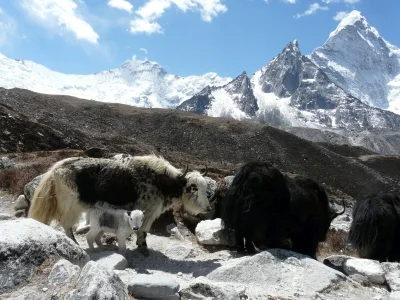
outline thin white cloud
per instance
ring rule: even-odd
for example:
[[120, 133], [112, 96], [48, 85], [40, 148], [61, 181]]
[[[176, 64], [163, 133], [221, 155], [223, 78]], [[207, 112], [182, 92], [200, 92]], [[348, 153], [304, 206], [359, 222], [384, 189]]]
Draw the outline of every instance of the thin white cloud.
[[282, 2], [292, 4], [296, 4], [296, 0], [282, 0]]
[[140, 48], [139, 50], [143, 52], [147, 55], [148, 54], [148, 50], [144, 48]]
[[362, 0], [323, 0], [321, 1], [328, 4], [333, 3], [340, 3], [353, 4], [359, 3]]
[[113, 8], [123, 10], [131, 14], [133, 10], [133, 5], [129, 2], [125, 0], [109, 0], [107, 5]]
[[314, 14], [318, 11], [321, 10], [326, 10], [330, 9], [326, 6], [322, 6], [318, 3], [314, 3], [310, 5], [308, 10], [301, 14], [298, 13], [295, 17], [297, 19], [302, 17]]
[[17, 35], [17, 24], [15, 20], [11, 17], [0, 7], [0, 47], [2, 48], [10, 45], [12, 39], [16, 37]]
[[73, 33], [78, 40], [84, 40], [90, 43], [94, 44], [98, 43], [99, 36], [88, 22], [85, 21], [82, 16], [79, 15], [77, 11], [78, 6], [76, 2], [72, 0], [21, 0], [21, 6], [32, 18], [36, 22], [42, 26], [56, 31], [59, 35], [63, 35], [66, 31]]
[[150, 34], [157, 33], [163, 33], [162, 27], [157, 23], [155, 22], [151, 22], [147, 20], [137, 18], [139, 19], [132, 20], [130, 24], [130, 32], [134, 34], [143, 33], [150, 35]]
[[341, 21], [343, 19], [348, 16], [349, 12], [345, 11], [339, 11], [333, 18], [333, 20], [337, 21]]
[[210, 22], [221, 13], [227, 12], [227, 7], [221, 2], [224, 0], [149, 0], [135, 12], [139, 16], [131, 21], [131, 26], [130, 31], [135, 34], [140, 33], [152, 34], [153, 33], [162, 33], [163, 30], [161, 26], [156, 20], [162, 17], [167, 9], [168, 9], [174, 4], [180, 11], [185, 12], [190, 10], [199, 12], [203, 21]]

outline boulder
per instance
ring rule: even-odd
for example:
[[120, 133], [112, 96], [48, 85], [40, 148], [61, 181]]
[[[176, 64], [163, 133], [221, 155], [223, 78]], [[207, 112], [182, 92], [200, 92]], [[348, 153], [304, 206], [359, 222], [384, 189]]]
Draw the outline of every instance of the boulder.
[[17, 164], [12, 160], [7, 157], [0, 157], [0, 170], [5, 169], [13, 169], [17, 167]]
[[395, 291], [391, 293], [390, 294], [389, 296], [384, 299], [387, 300], [400, 300], [400, 291]]
[[29, 206], [29, 205], [24, 195], [20, 195], [15, 202], [14, 208], [16, 211], [20, 210], [24, 210], [28, 208]]
[[179, 293], [181, 297], [181, 300], [206, 300], [211, 299], [236, 300], [247, 299], [246, 291], [245, 287], [241, 286], [240, 284], [236, 284], [220, 282], [211, 281], [205, 277], [198, 277], [181, 290]]
[[125, 268], [127, 269], [121, 270], [116, 270], [112, 271], [122, 280], [127, 287], [129, 285], [129, 281], [138, 274], [137, 273], [134, 269]]
[[91, 259], [92, 260], [97, 262], [103, 266], [111, 270], [123, 270], [128, 266], [128, 262], [124, 256], [120, 254], [114, 252], [108, 251], [103, 252], [89, 253]]
[[379, 262], [374, 260], [355, 258], [349, 259], [345, 262], [344, 267], [345, 274], [349, 276], [355, 274], [359, 274], [365, 276], [372, 283], [379, 284], [383, 284], [385, 281], [385, 274]]
[[13, 217], [5, 213], [0, 213], [0, 221], [9, 220], [11, 220]]
[[41, 174], [36, 177], [31, 181], [24, 186], [24, 193], [26, 200], [30, 203], [32, 199], [34, 193], [36, 189], [44, 175], [45, 174]]
[[26, 210], [19, 210], [15, 212], [14, 215], [14, 216], [18, 218], [25, 217], [26, 215]]
[[400, 264], [398, 263], [392, 263], [384, 262], [386, 263], [381, 263], [381, 265], [385, 273], [385, 277], [388, 285], [390, 287], [391, 291], [400, 291]]
[[344, 265], [345, 263], [348, 259], [352, 259], [354, 257], [343, 255], [331, 255], [333, 256], [326, 257], [322, 262], [329, 267], [330, 267], [340, 272], [345, 273], [344, 269]]
[[218, 245], [235, 246], [235, 238], [234, 233], [224, 229], [221, 218], [216, 218], [218, 219], [201, 221], [196, 227], [195, 231], [196, 237], [200, 244], [209, 245]]
[[19, 220], [1, 221], [0, 226], [0, 293], [12, 287], [25, 282], [44, 261], [57, 257], [61, 257], [78, 264], [83, 264], [89, 260], [89, 257], [85, 251], [62, 233], [50, 227], [32, 219], [17, 219]]
[[246, 286], [246, 292], [250, 298], [257, 298], [268, 299], [269, 296], [293, 299], [313, 299], [319, 291], [325, 290], [333, 284], [338, 282], [347, 280], [343, 274], [330, 268], [307, 256], [293, 252], [279, 249], [271, 249], [249, 257], [236, 258], [226, 262], [225, 264], [209, 273], [206, 277], [212, 281], [234, 283], [240, 284]]
[[199, 254], [197, 249], [195, 249], [192, 247], [180, 245], [168, 248], [165, 253], [169, 258], [176, 260], [183, 260], [189, 258], [193, 258], [197, 256]]
[[158, 275], [154, 275], [138, 274], [129, 281], [128, 288], [129, 292], [135, 297], [150, 298], [160, 298], [164, 299], [164, 297], [173, 296], [179, 291], [180, 286], [179, 282], [172, 278], [167, 276]]
[[70, 292], [66, 295], [65, 300], [81, 300], [94, 299], [98, 300], [121, 299], [128, 299], [128, 292], [127, 287], [117, 275], [107, 268], [96, 262], [90, 260], [83, 268], [78, 279], [74, 290]]
[[75, 284], [80, 272], [80, 267], [71, 263], [67, 260], [61, 259], [54, 265], [49, 275], [48, 279], [50, 285], [60, 287], [73, 287]]

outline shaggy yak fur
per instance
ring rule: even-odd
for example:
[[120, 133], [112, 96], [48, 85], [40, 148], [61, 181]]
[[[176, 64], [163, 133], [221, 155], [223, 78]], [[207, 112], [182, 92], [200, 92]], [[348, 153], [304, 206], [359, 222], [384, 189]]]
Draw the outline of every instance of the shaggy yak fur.
[[124, 254], [126, 249], [126, 240], [132, 233], [136, 231], [142, 226], [144, 218], [144, 213], [140, 210], [134, 210], [130, 212], [125, 210], [117, 209], [111, 209], [103, 207], [97, 207], [93, 209], [90, 209], [87, 214], [87, 218], [90, 224], [90, 230], [86, 236], [90, 251], [94, 251], [94, 241], [100, 249], [102, 247], [101, 238], [104, 232], [114, 233], [118, 239], [118, 247], [119, 253]]
[[360, 257], [376, 260], [381, 262], [390, 261], [400, 261], [400, 197], [394, 194], [371, 194], [359, 199], [353, 207], [353, 219], [349, 234], [349, 240], [357, 249]]
[[185, 177], [187, 173], [173, 167], [168, 161], [154, 155], [136, 156], [124, 162], [113, 159], [79, 158], [68, 158], [54, 164], [44, 176], [34, 194], [29, 213], [30, 217], [48, 225], [53, 220], [59, 221], [65, 230], [68, 237], [76, 241], [72, 231], [73, 226], [77, 223], [81, 214], [98, 203], [104, 203], [116, 208], [120, 208], [129, 210], [138, 209], [145, 211], [143, 226], [138, 230], [137, 245], [141, 247], [146, 247], [146, 236], [153, 222], [165, 211], [171, 208], [174, 203], [178, 205], [182, 202], [186, 209], [193, 214], [204, 212], [211, 209], [208, 200], [199, 194], [198, 189], [206, 190], [205, 181], [200, 174], [189, 180]]
[[235, 230], [236, 238], [236, 246], [238, 251], [244, 251], [246, 247], [247, 253], [255, 253], [254, 245], [259, 248], [269, 248], [273, 247], [290, 249], [290, 230], [289, 225], [290, 203], [290, 193], [284, 175], [270, 164], [266, 162], [249, 162], [240, 168], [234, 178], [228, 190], [222, 206], [222, 218], [225, 228]]
[[291, 196], [291, 231], [292, 251], [310, 256], [316, 259], [316, 253], [319, 242], [326, 240], [326, 235], [329, 229], [332, 220], [345, 211], [345, 206], [341, 212], [337, 212], [330, 207], [328, 197], [324, 187], [319, 184], [315, 181], [309, 178], [297, 175], [285, 175], [287, 180]]

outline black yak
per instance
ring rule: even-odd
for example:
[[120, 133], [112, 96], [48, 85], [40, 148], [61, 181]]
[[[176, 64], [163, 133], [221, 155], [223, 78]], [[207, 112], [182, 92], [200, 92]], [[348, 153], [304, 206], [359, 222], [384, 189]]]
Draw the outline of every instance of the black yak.
[[290, 193], [284, 175], [269, 163], [265, 162], [249, 162], [241, 167], [237, 172], [228, 190], [225, 198], [222, 204], [222, 218], [225, 228], [231, 230], [235, 230], [236, 236], [236, 246], [238, 251], [242, 251], [247, 250], [248, 253], [255, 253], [254, 245], [259, 248], [290, 248], [290, 230], [289, 226], [290, 200]]
[[291, 196], [291, 231], [292, 251], [304, 254], [316, 258], [316, 254], [318, 243], [325, 240], [332, 220], [339, 215], [344, 213], [345, 207], [342, 212], [337, 212], [330, 207], [328, 197], [324, 187], [312, 179], [303, 176], [295, 175], [286, 175], [287, 180]]
[[349, 240], [356, 248], [360, 257], [377, 260], [381, 262], [387, 261], [400, 261], [400, 197], [391, 193], [385, 194], [370, 194], [359, 199], [353, 207], [353, 220], [350, 229], [349, 236]]

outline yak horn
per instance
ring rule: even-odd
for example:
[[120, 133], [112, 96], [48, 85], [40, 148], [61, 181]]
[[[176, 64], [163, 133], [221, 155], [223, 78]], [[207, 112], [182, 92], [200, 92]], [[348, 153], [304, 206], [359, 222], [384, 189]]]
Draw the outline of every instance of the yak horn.
[[187, 175], [189, 168], [187, 163], [187, 166], [185, 172], [181, 175], [179, 176], [182, 178], [183, 178]]
[[344, 214], [345, 210], [346, 210], [344, 198], [342, 201], [343, 210], [340, 212], [334, 212], [331, 216], [331, 220], [335, 219], [337, 216]]
[[200, 175], [205, 176], [208, 174], [208, 169], [206, 164], [205, 168], [205, 172]]

